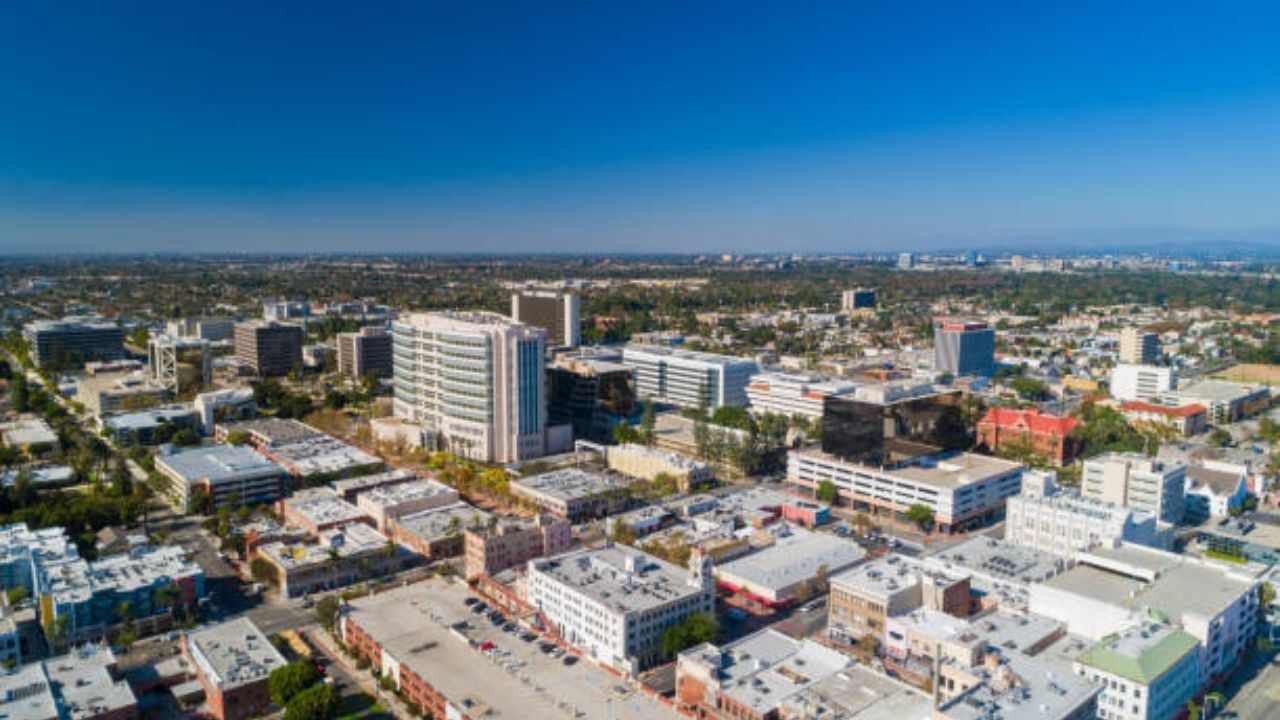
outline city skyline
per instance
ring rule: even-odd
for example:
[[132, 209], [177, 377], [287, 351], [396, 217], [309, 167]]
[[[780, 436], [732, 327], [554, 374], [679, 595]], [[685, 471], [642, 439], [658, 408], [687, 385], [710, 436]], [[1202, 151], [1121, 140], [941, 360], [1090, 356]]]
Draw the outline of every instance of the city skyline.
[[1280, 95], [1269, 76], [1280, 54], [1267, 34], [1275, 8], [1210, 16], [1148, 3], [1064, 15], [997, 4], [972, 13], [944, 6], [893, 10], [839, 7], [714, 10], [652, 5], [642, 14], [610, 8], [469, 8], [302, 6], [220, 5], [197, 10], [145, 3], [133, 9], [74, 14], [38, 6], [9, 8], [0, 29], [0, 90], [10, 103], [0, 128], [0, 253], [292, 250], [326, 252], [844, 252], [1019, 247], [1029, 252], [1126, 244], [1277, 246], [1280, 208], [1272, 196], [1280, 171], [1274, 135]]

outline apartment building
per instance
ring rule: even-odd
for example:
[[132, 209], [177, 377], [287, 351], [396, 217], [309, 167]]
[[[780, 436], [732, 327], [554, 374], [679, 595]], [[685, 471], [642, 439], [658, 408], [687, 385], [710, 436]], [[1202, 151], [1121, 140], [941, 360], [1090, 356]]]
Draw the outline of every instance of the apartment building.
[[1158, 334], [1135, 327], [1128, 327], [1121, 331], [1119, 346], [1119, 362], [1132, 365], [1154, 365], [1160, 360], [1160, 346]]
[[484, 575], [491, 576], [508, 569], [524, 566], [528, 561], [538, 558], [553, 556], [568, 551], [572, 544], [572, 526], [567, 522], [544, 512], [530, 522], [521, 522], [506, 520], [480, 528], [466, 528], [464, 536], [466, 578], [471, 579]]
[[769, 372], [754, 375], [746, 388], [750, 410], [756, 414], [770, 413], [782, 415], [789, 418], [799, 416], [812, 419], [822, 419], [826, 398], [850, 395], [858, 388], [857, 384], [849, 381], [833, 380], [811, 375]]
[[541, 290], [533, 289], [513, 293], [511, 297], [511, 318], [516, 322], [544, 329], [547, 334], [547, 342], [553, 346], [576, 347], [580, 344], [580, 300], [577, 293], [563, 290]]
[[936, 321], [934, 332], [934, 370], [941, 373], [948, 373], [954, 376], [975, 375], [989, 375], [994, 371], [995, 331], [983, 322], [948, 321]]
[[851, 312], [859, 310], [873, 310], [877, 304], [877, 296], [875, 288], [857, 288], [843, 291], [841, 297], [841, 308], [843, 312]]
[[705, 408], [712, 411], [723, 406], [746, 407], [749, 403], [746, 388], [752, 377], [759, 372], [758, 364], [753, 359], [658, 346], [628, 345], [623, 350], [622, 363], [632, 369], [637, 396], [689, 408]]
[[0, 716], [14, 720], [135, 720], [142, 717], [134, 692], [120, 670], [112, 649], [103, 645], [84, 645], [64, 654], [19, 666], [0, 676]]
[[247, 367], [255, 374], [262, 377], [283, 376], [303, 367], [302, 350], [304, 332], [300, 325], [278, 323], [273, 321], [249, 321], [235, 324], [234, 333], [235, 356], [242, 367]]
[[351, 378], [361, 378], [371, 375], [378, 378], [390, 378], [393, 373], [393, 338], [383, 327], [363, 327], [358, 332], [340, 333], [336, 336], [338, 372]]
[[123, 329], [114, 323], [100, 318], [88, 317], [69, 317], [59, 320], [39, 321], [28, 324], [23, 328], [23, 337], [29, 342], [31, 359], [36, 366], [41, 368], [72, 369], [78, 368], [88, 361], [108, 361], [124, 359]]
[[1067, 558], [1078, 551], [1100, 546], [1111, 547], [1123, 541], [1152, 546], [1159, 545], [1156, 514], [1144, 510], [1125, 507], [1057, 487], [1051, 477], [1042, 483], [1043, 491], [1028, 493], [1030, 476], [1051, 474], [1028, 470], [1024, 475], [1024, 492], [1007, 499], [1005, 541]]
[[483, 461], [507, 463], [544, 455], [547, 442], [547, 412], [545, 398], [545, 362], [546, 330], [515, 322], [493, 312], [439, 312], [407, 315], [393, 325], [395, 396], [395, 416], [420, 424], [431, 438], [457, 453]]
[[1152, 365], [1128, 364], [1117, 364], [1110, 375], [1110, 393], [1113, 398], [1122, 401], [1133, 401], [1137, 400], [1148, 401], [1159, 398], [1173, 389], [1177, 383], [1177, 372], [1174, 368]]
[[210, 499], [212, 508], [228, 507], [235, 503], [249, 505], [274, 502], [284, 495], [288, 475], [284, 468], [247, 447], [219, 445], [192, 449], [178, 453], [156, 456], [156, 470], [170, 480], [168, 496], [178, 508], [185, 512], [207, 512], [207, 508], [192, 507], [192, 501], [197, 489]]
[[205, 700], [213, 716], [219, 720], [244, 720], [269, 713], [272, 708], [269, 680], [271, 672], [287, 664], [285, 659], [261, 630], [246, 616], [184, 634], [182, 641], [183, 656], [194, 669], [196, 678], [205, 693]]
[[526, 583], [527, 599], [567, 642], [579, 648], [589, 657], [624, 674], [633, 676], [662, 660], [661, 637], [666, 630], [697, 613], [714, 613], [715, 587], [710, 561], [695, 552], [687, 571], [635, 549], [612, 545], [601, 548], [581, 550], [529, 562]]
[[1119, 506], [1149, 512], [1161, 522], [1176, 524], [1182, 521], [1185, 508], [1185, 481], [1187, 469], [1185, 465], [1157, 460], [1136, 453], [1109, 453], [1084, 461], [1080, 491], [1084, 497]]

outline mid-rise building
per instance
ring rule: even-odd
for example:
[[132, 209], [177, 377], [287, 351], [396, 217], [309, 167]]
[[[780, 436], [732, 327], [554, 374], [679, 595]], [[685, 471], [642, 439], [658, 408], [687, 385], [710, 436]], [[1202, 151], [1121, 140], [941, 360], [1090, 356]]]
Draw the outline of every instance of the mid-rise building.
[[302, 353], [303, 331], [301, 326], [268, 321], [251, 321], [236, 324], [234, 332], [235, 355], [240, 364], [251, 369], [256, 375], [264, 377], [287, 375], [291, 371], [300, 370], [303, 365]]
[[312, 314], [311, 304], [306, 301], [291, 301], [283, 299], [263, 300], [263, 319], [269, 322], [283, 322], [308, 319]]
[[362, 328], [357, 332], [341, 333], [337, 335], [337, 365], [340, 373], [353, 378], [361, 378], [371, 375], [378, 378], [390, 378], [393, 372], [393, 338], [384, 328], [370, 326]]
[[907, 252], [903, 252], [898, 255], [897, 266], [899, 269], [908, 270], [914, 268], [916, 261], [916, 257], [913, 253]]
[[525, 500], [563, 519], [576, 523], [588, 519], [602, 517], [622, 507], [624, 499], [618, 491], [627, 485], [620, 477], [574, 468], [563, 468], [513, 480], [508, 484], [513, 497]]
[[373, 518], [376, 528], [387, 534], [389, 522], [411, 514], [446, 506], [458, 504], [460, 498], [456, 490], [438, 481], [431, 479], [421, 479], [409, 482], [393, 484], [371, 489], [360, 494], [356, 500], [356, 504], [362, 512]]
[[1177, 374], [1174, 368], [1161, 366], [1128, 364], [1118, 364], [1112, 371], [1110, 381], [1110, 393], [1113, 398], [1123, 401], [1143, 400], [1147, 401], [1159, 398], [1173, 389], [1177, 382]]
[[1135, 327], [1127, 327], [1121, 333], [1119, 347], [1119, 362], [1124, 364], [1139, 365], [1155, 365], [1160, 359], [1160, 346], [1158, 334]]
[[991, 375], [994, 369], [995, 331], [983, 322], [940, 321], [935, 324], [934, 337], [934, 371], [955, 376], [974, 375]]
[[1156, 547], [1160, 543], [1155, 513], [1121, 506], [1057, 487], [1051, 476], [1043, 483], [1044, 491], [1029, 492], [1028, 476], [1052, 474], [1029, 470], [1023, 474], [1023, 493], [1008, 498], [1006, 510], [1005, 539], [1010, 542], [1068, 558], [1078, 551], [1100, 546], [1111, 547], [1123, 541]]
[[1264, 385], [1254, 385], [1218, 380], [1203, 380], [1162, 393], [1161, 400], [1170, 405], [1198, 404], [1207, 409], [1208, 422], [1213, 425], [1225, 425], [1256, 415], [1270, 406], [1270, 390]]
[[1145, 511], [1153, 514], [1161, 522], [1176, 524], [1182, 521], [1184, 515], [1186, 466], [1179, 464], [1152, 459], [1140, 454], [1128, 453], [1108, 453], [1085, 461], [1081, 481], [1081, 493], [1083, 497], [1122, 507]]
[[197, 680], [205, 692], [205, 700], [213, 716], [219, 720], [244, 720], [268, 713], [272, 707], [269, 679], [270, 673], [286, 664], [285, 659], [261, 630], [246, 616], [184, 634], [182, 642], [182, 653], [193, 668]]
[[759, 369], [755, 360], [733, 356], [691, 351], [668, 347], [629, 345], [624, 348], [622, 362], [633, 371], [636, 392], [639, 397], [689, 408], [704, 408], [712, 411], [723, 406], [745, 407], [750, 402], [745, 389]]
[[984, 524], [1003, 516], [1005, 499], [1020, 492], [1023, 466], [1019, 463], [981, 455], [961, 453], [939, 458], [925, 456], [890, 465], [872, 465], [846, 460], [815, 449], [793, 451], [789, 454], [787, 482], [813, 496], [823, 482], [833, 483], [839, 505], [874, 513], [903, 513], [913, 505], [923, 505], [933, 511], [935, 524], [941, 531], [950, 532]]
[[547, 341], [551, 346], [574, 347], [580, 345], [580, 301], [577, 293], [563, 290], [535, 290], [516, 291], [511, 297], [511, 318], [516, 322], [544, 329], [547, 334]]
[[485, 575], [492, 576], [505, 570], [523, 566], [530, 560], [557, 555], [570, 549], [572, 542], [572, 526], [566, 521], [544, 513], [527, 523], [505, 520], [479, 528], [466, 527], [464, 538], [465, 569], [468, 580]]
[[[193, 449], [178, 453], [158, 456], [155, 461], [156, 469], [170, 481], [168, 495], [177, 507], [186, 512], [205, 512], [238, 504], [249, 505], [274, 502], [284, 495], [287, 473], [284, 468], [247, 447], [219, 445]], [[192, 501], [198, 494], [209, 498], [210, 508], [194, 507]]]
[[631, 368], [621, 363], [621, 352], [589, 348], [584, 348], [575, 352], [557, 354], [548, 368], [548, 412], [550, 425], [572, 425], [574, 437], [599, 442], [611, 442], [613, 428], [619, 422], [634, 415], [636, 410], [636, 400]]
[[435, 560], [462, 555], [465, 549], [465, 531], [485, 529], [493, 515], [460, 501], [454, 503], [399, 515], [387, 520], [385, 534], [391, 539], [427, 560]]
[[374, 525], [373, 519], [361, 509], [343, 499], [331, 489], [326, 487], [315, 487], [297, 491], [279, 502], [281, 517], [287, 526], [299, 528], [314, 536], [318, 536], [321, 532], [358, 522]]
[[830, 592], [828, 600], [828, 634], [835, 642], [847, 642], [869, 636], [882, 642], [890, 619], [924, 607], [959, 619], [969, 616], [973, 606], [969, 574], [956, 570], [935, 570], [898, 555], [889, 555], [832, 575], [829, 579]]
[[526, 583], [528, 600], [555, 629], [561, 637], [598, 662], [632, 676], [662, 660], [661, 637], [667, 629], [698, 613], [714, 613], [715, 587], [710, 561], [695, 552], [686, 571], [633, 548], [609, 546], [603, 548], [581, 550], [529, 562]]
[[76, 398], [94, 418], [100, 419], [111, 414], [145, 409], [165, 402], [170, 394], [168, 388], [141, 372], [100, 373], [78, 379], [76, 387]]
[[709, 465], [677, 453], [634, 443], [621, 444], [605, 448], [606, 463], [610, 470], [627, 476], [652, 481], [660, 475], [665, 475], [674, 479], [682, 492], [688, 492], [692, 489], [713, 480], [714, 472]]
[[1071, 434], [1080, 422], [1074, 416], [1056, 416], [1044, 413], [1034, 408], [1022, 410], [996, 407], [989, 410], [978, 423], [978, 442], [990, 451], [995, 452], [1021, 446], [1042, 457], [1058, 467], [1072, 463], [1083, 447], [1083, 442]]
[[1099, 717], [1121, 720], [1154, 720], [1179, 716], [1188, 701], [1192, 699], [1201, 686], [1198, 641], [1194, 636], [1170, 626], [1154, 622], [1142, 623], [1099, 641], [1073, 663], [1074, 673], [1103, 688], [1098, 703]]
[[841, 303], [842, 311], [846, 312], [850, 312], [858, 310], [870, 310], [875, 308], [877, 304], [877, 297], [875, 288], [855, 288], [857, 289], [846, 290], [842, 292]]
[[545, 398], [545, 330], [516, 322], [492, 312], [439, 312], [404, 316], [394, 324], [395, 416], [420, 424], [436, 443], [459, 454], [489, 462], [512, 462], [544, 455], [547, 441], [547, 412]]
[[172, 336], [180, 338], [191, 338], [216, 342], [227, 341], [232, 339], [234, 333], [235, 319], [230, 317], [217, 317], [201, 316], [169, 320], [166, 324], [166, 333]]
[[770, 413], [782, 415], [789, 418], [799, 416], [812, 419], [822, 419], [825, 401], [829, 397], [838, 397], [851, 395], [858, 389], [858, 384], [848, 381], [830, 380], [816, 376], [771, 372], [754, 375], [746, 388], [750, 410], [754, 413]]
[[75, 648], [69, 653], [22, 665], [0, 676], [0, 716], [14, 720], [135, 720], [141, 716], [136, 697], [128, 681], [124, 678], [111, 649], [103, 645], [87, 645]]
[[118, 324], [100, 318], [86, 317], [68, 317], [61, 320], [39, 321], [25, 325], [23, 335], [29, 344], [31, 360], [38, 368], [75, 369], [89, 361], [102, 360], [108, 361], [124, 359], [123, 330]]

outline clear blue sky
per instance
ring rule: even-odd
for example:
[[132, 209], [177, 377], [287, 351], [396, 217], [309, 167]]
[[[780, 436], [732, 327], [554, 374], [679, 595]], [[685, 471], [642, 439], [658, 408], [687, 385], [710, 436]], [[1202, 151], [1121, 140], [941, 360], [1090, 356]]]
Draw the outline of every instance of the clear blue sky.
[[1036, 244], [1154, 232], [1270, 238], [1280, 223], [1280, 12], [1275, 2], [1251, 4], [1085, 3], [1071, 11], [1047, 11], [1044, 3], [780, 3], [773, 8], [742, 3], [524, 3], [509, 7], [427, 2], [13, 2], [0, 9], [0, 251], [108, 250], [699, 251], [895, 250], [1011, 241]]

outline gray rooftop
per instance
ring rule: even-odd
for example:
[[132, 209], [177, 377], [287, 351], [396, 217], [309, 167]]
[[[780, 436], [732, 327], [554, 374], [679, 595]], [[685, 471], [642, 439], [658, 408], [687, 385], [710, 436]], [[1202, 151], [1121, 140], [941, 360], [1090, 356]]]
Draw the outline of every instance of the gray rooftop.
[[273, 474], [285, 474], [283, 468], [247, 447], [227, 445], [215, 445], [168, 455], [159, 455], [155, 462], [189, 482], [207, 478], [211, 483], [247, 478], [267, 477]]
[[815, 577], [820, 567], [827, 573], [834, 574], [862, 560], [867, 552], [851, 541], [831, 535], [788, 527], [787, 533], [779, 537], [772, 546], [716, 567], [716, 576], [734, 584], [743, 583], [776, 591], [781, 591], [802, 581]]
[[459, 532], [475, 526], [482, 527], [486, 526], [491, 514], [464, 502], [458, 502], [453, 504], [430, 509], [400, 517], [395, 522], [404, 529], [423, 539], [428, 541], [446, 537], [450, 533], [456, 519]]
[[284, 658], [257, 626], [247, 616], [188, 634], [187, 638], [192, 656], [197, 666], [213, 685], [223, 690], [265, 680], [273, 670], [286, 664]]
[[623, 487], [627, 484], [615, 476], [599, 473], [590, 472], [576, 468], [564, 468], [549, 472], [513, 480], [511, 485], [539, 495], [544, 495], [565, 502], [595, 497], [613, 489]]
[[665, 605], [678, 599], [701, 593], [703, 589], [690, 587], [686, 582], [688, 576], [685, 570], [638, 550], [623, 546], [608, 546], [603, 548], [578, 550], [547, 559], [530, 561], [530, 573], [537, 571], [619, 613], [642, 611]]

